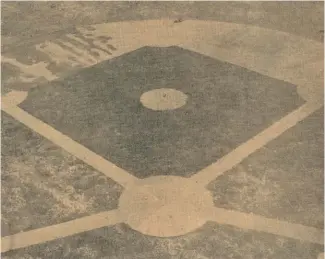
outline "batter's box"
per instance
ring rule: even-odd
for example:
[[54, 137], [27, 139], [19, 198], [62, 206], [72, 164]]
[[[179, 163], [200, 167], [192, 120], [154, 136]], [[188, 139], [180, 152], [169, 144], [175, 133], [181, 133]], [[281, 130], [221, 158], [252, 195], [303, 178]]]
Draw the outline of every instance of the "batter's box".
[[138, 177], [142, 178], [155, 175], [168, 175], [189, 176], [217, 160], [279, 119], [299, 106], [304, 102], [299, 96], [294, 85], [262, 75], [244, 68], [224, 62], [178, 47], [144, 47], [113, 59], [85, 69], [72, 76], [41, 86], [30, 91], [27, 99], [19, 106], [31, 114], [117, 165], [131, 172]]

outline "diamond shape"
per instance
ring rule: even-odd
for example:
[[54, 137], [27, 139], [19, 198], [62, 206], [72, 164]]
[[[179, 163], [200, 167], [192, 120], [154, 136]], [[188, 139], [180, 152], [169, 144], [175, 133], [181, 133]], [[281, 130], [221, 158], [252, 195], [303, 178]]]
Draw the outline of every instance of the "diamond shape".
[[[156, 47], [144, 47], [121, 56], [82, 70], [75, 74], [60, 80], [33, 89], [26, 100], [20, 106], [35, 116], [119, 166], [132, 172], [140, 178], [156, 175], [171, 175], [188, 176], [214, 162], [243, 142], [250, 138], [303, 103], [292, 84], [274, 79], [235, 65], [207, 57], [200, 54], [177, 47], [160, 48]], [[174, 110], [156, 111], [144, 107], [139, 100], [143, 93], [160, 88], [171, 88], [182, 92], [188, 96], [186, 105]]]

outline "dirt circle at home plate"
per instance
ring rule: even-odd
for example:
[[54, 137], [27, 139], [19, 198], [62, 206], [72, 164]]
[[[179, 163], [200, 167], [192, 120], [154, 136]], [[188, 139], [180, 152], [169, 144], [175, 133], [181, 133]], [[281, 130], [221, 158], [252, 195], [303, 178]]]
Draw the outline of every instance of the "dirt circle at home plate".
[[178, 236], [188, 233], [204, 225], [207, 219], [209, 209], [213, 208], [213, 201], [209, 191], [198, 185], [195, 182], [185, 178], [174, 176], [156, 176], [140, 180], [130, 187], [125, 190], [120, 199], [119, 204], [121, 215], [126, 215], [126, 223], [135, 230], [147, 235], [163, 237]]

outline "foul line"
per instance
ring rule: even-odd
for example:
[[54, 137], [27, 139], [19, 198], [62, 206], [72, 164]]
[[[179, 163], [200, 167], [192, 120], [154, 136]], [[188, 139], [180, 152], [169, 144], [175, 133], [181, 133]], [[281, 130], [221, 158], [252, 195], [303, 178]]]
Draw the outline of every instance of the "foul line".
[[80, 233], [103, 227], [112, 225], [117, 224], [122, 222], [117, 210], [113, 210], [77, 219], [63, 223], [42, 228], [37, 229], [8, 236], [1, 238], [1, 252], [3, 253], [8, 251], [26, 247], [39, 244]]
[[98, 155], [55, 129], [47, 124], [36, 118], [17, 106], [2, 105], [2, 110], [10, 115], [33, 130], [62, 148], [71, 154], [80, 159], [97, 170], [101, 172], [110, 178], [124, 187], [139, 179], [134, 176]]
[[278, 121], [252, 138], [235, 149], [223, 157], [215, 163], [214, 163], [200, 171], [191, 177], [191, 179], [202, 185], [207, 185], [225, 172], [231, 169], [235, 166], [241, 162], [247, 157], [271, 141], [279, 136], [287, 130], [294, 126], [299, 122], [314, 112], [318, 109], [322, 107], [322, 105], [310, 103], [306, 103], [301, 106]]
[[290, 223], [285, 221], [281, 221], [276, 219], [272, 219], [252, 214], [245, 213], [241, 212], [228, 210], [220, 208], [215, 208], [211, 214], [209, 220], [217, 223], [222, 224], [234, 226], [243, 229], [259, 231], [273, 234], [290, 238], [309, 242], [324, 245], [324, 230], [310, 227], [299, 224]]

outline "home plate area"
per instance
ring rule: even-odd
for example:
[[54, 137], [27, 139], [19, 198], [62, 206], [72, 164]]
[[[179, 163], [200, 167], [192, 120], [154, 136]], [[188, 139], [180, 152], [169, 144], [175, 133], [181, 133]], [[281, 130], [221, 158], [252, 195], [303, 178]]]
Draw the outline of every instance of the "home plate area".
[[246, 61], [236, 64], [217, 57], [205, 45], [206, 51], [197, 51], [182, 44], [154, 44], [152, 39], [147, 39], [151, 44], [127, 48], [117, 55], [39, 84], [28, 91], [13, 90], [2, 97], [2, 196], [2, 250], [4, 259], [33, 258], [46, 258], [169, 259], [238, 259], [242, 258], [273, 259], [318, 259], [323, 255], [323, 108], [316, 96], [291, 81], [271, 76], [273, 72], [262, 73], [243, 65]]

